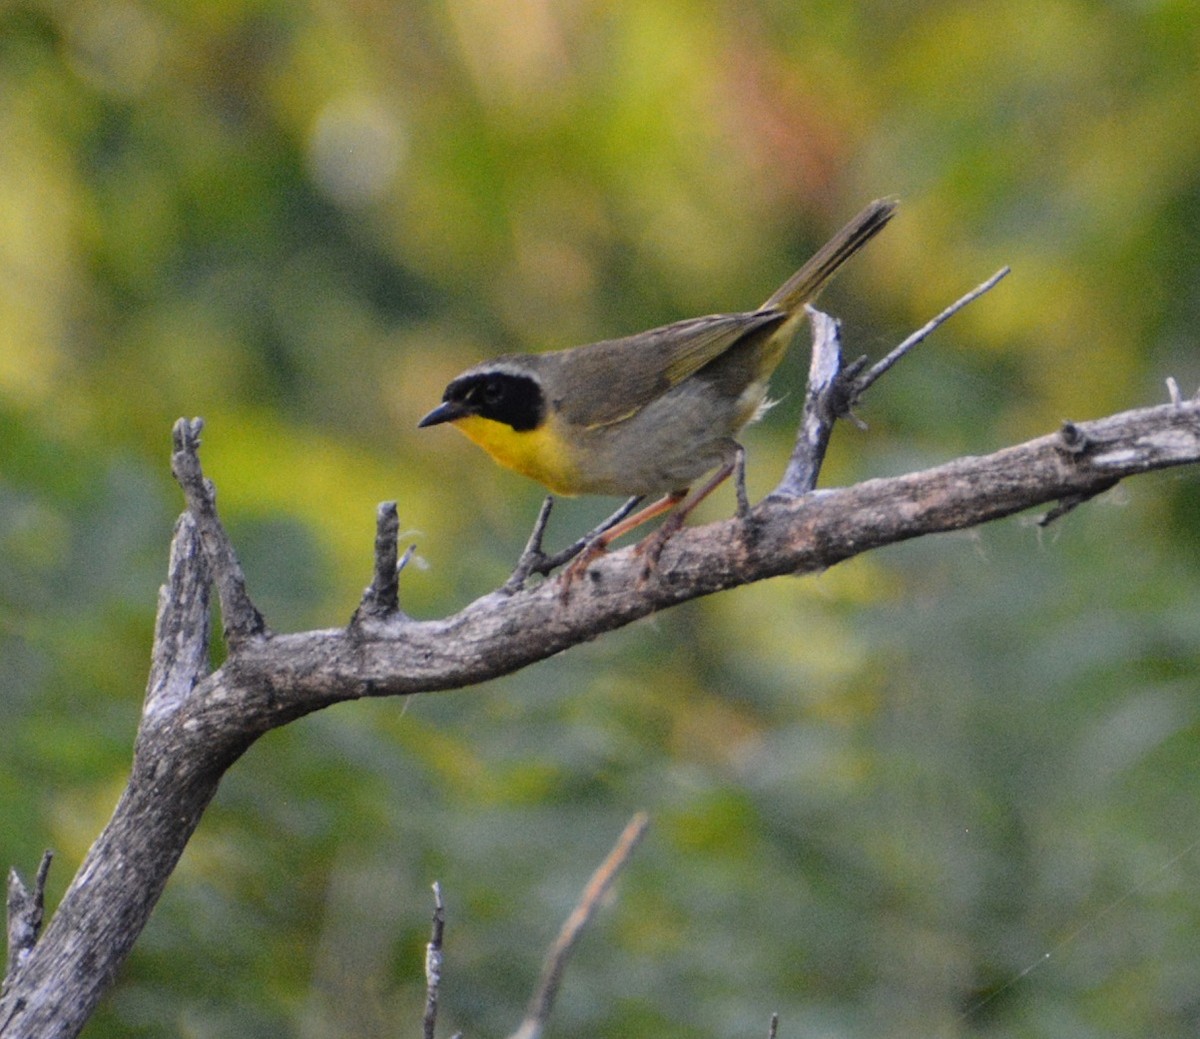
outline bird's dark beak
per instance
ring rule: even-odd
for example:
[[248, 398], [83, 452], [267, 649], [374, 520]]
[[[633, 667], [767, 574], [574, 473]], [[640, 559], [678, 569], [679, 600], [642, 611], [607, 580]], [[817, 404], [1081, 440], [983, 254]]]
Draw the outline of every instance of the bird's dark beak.
[[445, 401], [426, 415], [419, 421], [418, 428], [422, 428], [448, 422], [464, 416], [470, 412], [462, 403], [454, 401]]

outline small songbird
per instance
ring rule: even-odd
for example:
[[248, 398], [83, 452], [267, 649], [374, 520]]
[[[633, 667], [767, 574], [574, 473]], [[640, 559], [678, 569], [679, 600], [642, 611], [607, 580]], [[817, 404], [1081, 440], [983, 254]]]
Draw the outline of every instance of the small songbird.
[[[837, 270], [887, 224], [897, 205], [893, 199], [870, 203], [755, 311], [692, 318], [625, 337], [552, 352], [504, 356], [478, 364], [450, 381], [440, 405], [419, 421], [420, 428], [448, 422], [490, 454], [496, 462], [536, 480], [555, 493], [666, 497], [603, 534], [603, 545], [647, 519], [678, 505], [673, 528], [718, 484], [741, 466], [742, 450], [734, 438], [763, 409], [770, 377], [790, 345], [804, 309]], [[714, 476], [688, 497], [692, 483], [711, 471]]]

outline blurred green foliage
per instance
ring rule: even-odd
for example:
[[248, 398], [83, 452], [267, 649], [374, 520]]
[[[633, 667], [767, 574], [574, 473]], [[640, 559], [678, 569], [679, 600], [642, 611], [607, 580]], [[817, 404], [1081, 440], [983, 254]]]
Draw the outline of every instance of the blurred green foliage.
[[[541, 494], [447, 431], [412, 428], [458, 369], [497, 352], [569, 345], [704, 312], [752, 307], [869, 197], [900, 194], [902, 214], [823, 300], [845, 320], [848, 349], [879, 353], [1005, 262], [1015, 273], [875, 388], [862, 410], [870, 431], [838, 430], [826, 482], [893, 473], [1044, 432], [1056, 423], [1164, 399], [1163, 377], [1200, 384], [1200, 8], [1188, 0], [1032, 0], [888, 2], [424, 0], [17, 2], [0, 7], [0, 862], [31, 874], [44, 847], [57, 848], [52, 903], [110, 812], [126, 775], [173, 516], [181, 505], [167, 468], [170, 423], [184, 413], [208, 419], [204, 458], [257, 597], [277, 630], [344, 623], [370, 576], [374, 504], [395, 497], [421, 560], [403, 575], [404, 606], [421, 617], [448, 613], [502, 581], [526, 536]], [[646, 807], [655, 826], [568, 975], [553, 1035], [761, 1036], [778, 1010], [782, 1036], [1194, 1036], [1200, 1023], [1200, 780], [1198, 482], [1183, 472], [1134, 481], [1043, 532], [1020, 520], [895, 548], [805, 581], [774, 581], [671, 612], [482, 689], [334, 709], [269, 735], [232, 770], [89, 1037], [389, 1037], [417, 1027], [433, 879], [449, 904], [443, 1030], [502, 1035], [517, 1022], [547, 942], [626, 818]], [[783, 403], [749, 435], [751, 490], [766, 492], [785, 461], [805, 371], [802, 343], [775, 380]], [[581, 501], [555, 514], [552, 537], [565, 543], [610, 505]]]

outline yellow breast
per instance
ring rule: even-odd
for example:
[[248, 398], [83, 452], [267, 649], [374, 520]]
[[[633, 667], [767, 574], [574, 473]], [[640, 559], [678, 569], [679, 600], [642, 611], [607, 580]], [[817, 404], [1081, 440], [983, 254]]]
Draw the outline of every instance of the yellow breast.
[[452, 421], [453, 426], [482, 448], [498, 463], [539, 482], [555, 493], [566, 495], [579, 494], [583, 489], [579, 483], [579, 473], [572, 453], [555, 433], [553, 422], [547, 422], [532, 430], [518, 432], [506, 424], [473, 415]]

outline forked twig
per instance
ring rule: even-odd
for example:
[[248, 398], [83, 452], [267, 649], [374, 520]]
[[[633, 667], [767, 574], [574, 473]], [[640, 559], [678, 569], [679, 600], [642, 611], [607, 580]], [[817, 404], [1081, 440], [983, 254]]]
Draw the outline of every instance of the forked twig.
[[839, 322], [810, 307], [808, 311], [812, 328], [813, 346], [804, 410], [796, 443], [783, 477], [770, 498], [796, 498], [814, 489], [836, 419], [845, 417], [854, 418], [851, 410], [871, 385], [912, 349], [957, 312], [995, 286], [1011, 269], [1005, 266], [990, 278], [956, 301], [890, 351], [885, 357], [869, 368], [865, 356], [843, 367]]
[[544, 500], [526, 545], [513, 572], [500, 590], [503, 594], [511, 595], [521, 590], [530, 576], [535, 574], [546, 575], [575, 558], [603, 534], [629, 515], [642, 502], [643, 497], [633, 497], [627, 500], [612, 514], [593, 529], [567, 547], [554, 554], [546, 554], [542, 547], [542, 541], [554, 502], [553, 495], [548, 495]]
[[184, 494], [190, 511], [195, 520], [220, 602], [224, 632], [227, 643], [231, 645], [268, 633], [266, 623], [247, 592], [245, 578], [231, 541], [217, 513], [215, 487], [203, 474], [198, 454], [203, 421], [196, 418], [191, 420], [179, 419], [173, 429], [174, 448], [171, 461], [172, 471]]

